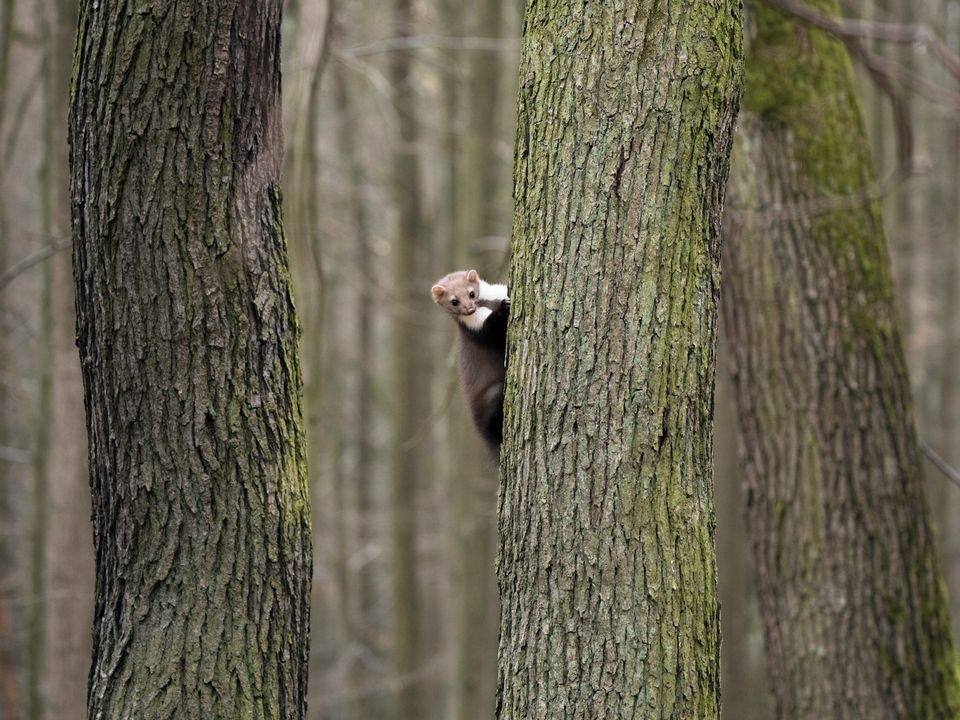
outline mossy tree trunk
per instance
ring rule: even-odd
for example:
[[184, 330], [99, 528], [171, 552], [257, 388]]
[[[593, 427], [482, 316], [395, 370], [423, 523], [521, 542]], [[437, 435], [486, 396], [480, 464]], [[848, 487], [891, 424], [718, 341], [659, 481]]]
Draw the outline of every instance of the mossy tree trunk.
[[[960, 690], [948, 614], [933, 548], [883, 229], [877, 204], [862, 199], [874, 176], [850, 61], [840, 43], [761, 3], [753, 2], [744, 104], [733, 169], [724, 263], [724, 315], [728, 330], [740, 439], [748, 486], [748, 522], [753, 544], [768, 660], [768, 674], [779, 718], [947, 718], [960, 714]], [[820, 11], [838, 13], [836, 0], [817, 0]]]
[[70, 123], [74, 249], [80, 355], [86, 402], [97, 571], [93, 659], [88, 706], [90, 718], [301, 718], [305, 716], [311, 553], [296, 321], [291, 297], [278, 185], [281, 149], [278, 0], [259, 3], [179, 4], [157, 12], [129, 12], [122, 4], [82, 3]]
[[498, 703], [498, 718], [715, 718], [719, 712], [719, 624], [715, 568], [711, 430], [716, 349], [720, 218], [740, 86], [741, 24], [739, 1], [649, 4], [534, 0], [527, 4], [521, 65], [511, 289], [512, 301], [501, 486], [499, 583], [502, 603]]

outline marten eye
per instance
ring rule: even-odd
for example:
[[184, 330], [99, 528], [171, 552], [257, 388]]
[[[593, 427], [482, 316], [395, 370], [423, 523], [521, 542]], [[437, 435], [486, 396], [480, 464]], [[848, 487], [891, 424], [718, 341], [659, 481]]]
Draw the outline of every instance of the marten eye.
[[472, 299], [475, 298], [475, 293], [472, 289], [469, 293], [469, 297]]
[[451, 305], [455, 307], [459, 305], [459, 301], [457, 298], [453, 298], [451, 301]]

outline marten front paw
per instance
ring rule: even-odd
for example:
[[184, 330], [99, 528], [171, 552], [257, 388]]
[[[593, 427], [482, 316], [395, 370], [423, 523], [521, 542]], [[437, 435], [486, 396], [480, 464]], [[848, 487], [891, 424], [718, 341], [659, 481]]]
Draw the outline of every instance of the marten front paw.
[[499, 310], [504, 313], [509, 311], [510, 307], [510, 301], [509, 297], [501, 301]]

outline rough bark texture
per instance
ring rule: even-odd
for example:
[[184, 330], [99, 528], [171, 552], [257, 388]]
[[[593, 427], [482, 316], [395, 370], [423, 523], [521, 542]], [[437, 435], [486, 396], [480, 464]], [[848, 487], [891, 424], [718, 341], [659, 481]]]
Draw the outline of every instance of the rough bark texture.
[[164, 4], [131, 12], [119, 3], [82, 3], [70, 127], [79, 345], [86, 402], [97, 571], [94, 648], [88, 711], [91, 718], [302, 718], [305, 713], [311, 556], [296, 322], [290, 291], [278, 185], [281, 150], [278, 0], [260, 3]]
[[[780, 718], [944, 718], [960, 714], [960, 689], [948, 615], [933, 549], [900, 336], [895, 316], [890, 271], [878, 207], [858, 195], [874, 178], [849, 59], [840, 44], [763, 5], [754, 3], [745, 97], [732, 176], [728, 238], [725, 250], [724, 311], [730, 340], [732, 373], [748, 491], [748, 520], [753, 543], [768, 659], [768, 674]], [[835, 0], [817, 0], [821, 11], [839, 12]]]
[[512, 301], [501, 487], [499, 583], [502, 598], [498, 718], [715, 718], [719, 711], [719, 634], [715, 568], [711, 433], [719, 271], [719, 223], [740, 80], [740, 2], [573, 3], [562, 0], [533, 0], [527, 5], [521, 65], [511, 289]]

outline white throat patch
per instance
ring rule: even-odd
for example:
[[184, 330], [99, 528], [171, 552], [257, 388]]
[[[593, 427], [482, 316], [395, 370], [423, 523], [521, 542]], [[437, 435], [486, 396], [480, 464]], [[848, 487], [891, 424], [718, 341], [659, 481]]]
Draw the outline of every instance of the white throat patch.
[[458, 315], [457, 318], [462, 325], [473, 331], [480, 331], [487, 320], [493, 312], [490, 308], [480, 307], [471, 315]]

